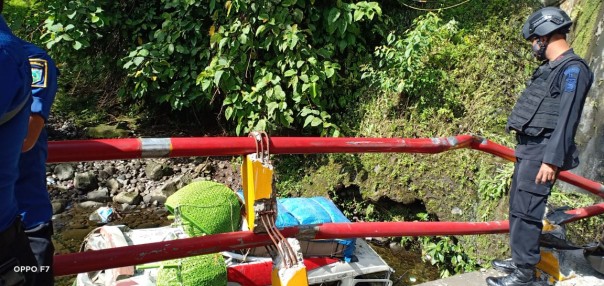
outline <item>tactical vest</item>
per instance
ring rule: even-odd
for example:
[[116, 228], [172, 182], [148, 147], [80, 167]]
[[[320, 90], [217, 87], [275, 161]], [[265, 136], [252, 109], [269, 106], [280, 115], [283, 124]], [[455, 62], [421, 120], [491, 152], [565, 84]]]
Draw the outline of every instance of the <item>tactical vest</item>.
[[558, 120], [561, 97], [559, 94], [551, 92], [552, 86], [566, 66], [571, 62], [580, 62], [587, 66], [587, 64], [578, 56], [574, 54], [570, 54], [569, 56], [563, 59], [561, 63], [552, 69], [548, 63], [542, 65], [536, 70], [528, 83], [528, 87], [523, 91], [515, 105], [508, 119], [506, 129], [508, 130], [513, 129], [523, 133], [527, 127], [551, 129], [555, 129]]

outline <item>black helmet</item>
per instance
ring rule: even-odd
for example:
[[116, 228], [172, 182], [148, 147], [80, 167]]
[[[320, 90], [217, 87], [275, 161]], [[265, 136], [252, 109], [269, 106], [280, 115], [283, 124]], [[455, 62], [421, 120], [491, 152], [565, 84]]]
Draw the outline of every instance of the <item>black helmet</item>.
[[545, 7], [533, 13], [524, 24], [522, 31], [523, 37], [527, 40], [537, 36], [546, 36], [556, 31], [560, 33], [568, 33], [572, 24], [570, 17], [562, 10], [556, 7]]

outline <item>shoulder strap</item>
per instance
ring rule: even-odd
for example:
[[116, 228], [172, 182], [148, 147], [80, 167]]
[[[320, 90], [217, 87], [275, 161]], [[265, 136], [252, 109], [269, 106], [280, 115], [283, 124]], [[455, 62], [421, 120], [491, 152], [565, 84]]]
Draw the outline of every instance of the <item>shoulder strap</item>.
[[17, 106], [13, 109], [4, 114], [1, 118], [0, 116], [0, 125], [2, 125], [10, 120], [20, 112], [28, 101], [28, 100], [31, 95], [31, 94], [27, 96], [26, 96], [24, 100]]
[[551, 88], [564, 69], [568, 66], [573, 63], [580, 63], [582, 64], [589, 69], [589, 67], [587, 63], [580, 57], [578, 55], [572, 54], [572, 55], [562, 60], [562, 61], [552, 72], [556, 71], [555, 72], [552, 77], [547, 80], [549, 81], [548, 85]]

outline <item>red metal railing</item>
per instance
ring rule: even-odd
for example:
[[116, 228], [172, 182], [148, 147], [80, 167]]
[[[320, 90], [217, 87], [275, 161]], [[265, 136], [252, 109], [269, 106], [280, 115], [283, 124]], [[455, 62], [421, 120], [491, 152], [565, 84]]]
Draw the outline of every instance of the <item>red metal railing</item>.
[[[223, 156], [234, 156], [256, 152], [255, 140], [250, 137], [193, 137], [189, 138], [150, 138], [128, 139], [107, 139], [60, 141], [49, 142], [48, 163], [142, 158], [159, 157]], [[468, 135], [444, 138], [343, 138], [305, 137], [270, 137], [270, 154], [307, 154], [330, 153], [358, 153], [381, 152], [430, 153], [436, 153], [459, 148], [467, 148], [478, 138]]]
[[[201, 137], [199, 138], [157, 138], [57, 141], [49, 143], [49, 163], [63, 162], [166, 157], [219, 156], [235, 156], [256, 152], [256, 144], [254, 139], [247, 137]], [[56, 276], [66, 275], [204, 254], [267, 245], [272, 243], [269, 236], [243, 231], [192, 238], [109, 249], [90, 252], [59, 255], [55, 256], [54, 272]], [[453, 137], [431, 138], [330, 138], [306, 137], [270, 137], [270, 154], [352, 153], [385, 152], [426, 153], [438, 153], [461, 148], [469, 148], [486, 152], [511, 161], [515, 161], [513, 150], [480, 137], [468, 135], [461, 135]], [[284, 229], [282, 233], [288, 237], [296, 237], [304, 239], [321, 239], [388, 236], [461, 235], [467, 235], [508, 232], [509, 228], [507, 220], [492, 222], [386, 222], [364, 223], [332, 223], [309, 227], [296, 227]], [[560, 173], [559, 179], [584, 189], [594, 194], [604, 198], [604, 185], [565, 171]], [[589, 207], [566, 211], [573, 217], [568, 222], [604, 213], [604, 202]]]
[[[223, 156], [234, 156], [256, 152], [255, 140], [249, 137], [193, 137], [191, 138], [156, 138], [55, 141], [49, 143], [48, 163], [126, 159], [161, 157]], [[371, 152], [392, 153], [438, 153], [461, 148], [469, 148], [489, 153], [510, 161], [515, 161], [514, 153], [511, 149], [478, 136], [466, 135], [453, 136], [455, 137], [429, 138], [336, 138], [310, 137], [271, 137], [270, 142], [270, 148], [271, 154], [301, 154], [324, 153], [367, 153]], [[565, 171], [560, 173], [559, 179], [589, 191], [604, 198], [604, 185]]]

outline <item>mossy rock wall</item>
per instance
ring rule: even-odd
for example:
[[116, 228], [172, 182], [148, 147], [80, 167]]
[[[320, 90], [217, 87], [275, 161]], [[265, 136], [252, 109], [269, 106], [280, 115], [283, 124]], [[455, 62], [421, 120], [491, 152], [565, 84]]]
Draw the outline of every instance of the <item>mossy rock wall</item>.
[[[438, 154], [356, 154], [313, 156], [306, 157], [302, 175], [297, 177], [294, 184], [286, 184], [286, 192], [297, 187], [301, 196], [330, 195], [348, 186], [357, 186], [362, 196], [361, 201], [379, 204], [384, 197], [404, 207], [421, 201], [430, 217], [442, 221], [483, 221], [506, 220], [508, 211], [507, 178], [504, 174], [497, 177], [501, 170], [511, 170], [510, 162], [476, 150], [461, 149]], [[514, 139], [503, 131], [505, 122], [518, 93], [524, 86], [524, 81], [537, 65], [530, 53], [530, 47], [519, 35], [520, 28], [528, 15], [539, 7], [522, 4], [514, 14], [497, 19], [485, 20], [490, 24], [461, 36], [462, 41], [457, 43], [462, 54], [459, 65], [450, 70], [450, 87], [461, 102], [462, 115], [454, 118], [421, 118], [416, 111], [405, 109], [405, 95], [379, 92], [374, 90], [367, 91], [368, 96], [361, 100], [355, 114], [360, 122], [356, 130], [356, 137], [401, 137], [420, 138], [441, 137], [462, 134], [479, 134], [497, 143], [510, 147], [514, 146]], [[458, 236], [458, 240], [470, 257], [484, 266], [492, 259], [509, 256], [508, 234], [492, 235]], [[585, 31], [593, 31], [594, 18], [600, 14], [582, 12], [574, 19]], [[482, 180], [505, 186], [505, 191], [493, 194], [481, 194], [479, 190]], [[589, 40], [577, 39], [574, 43], [577, 51], [588, 49]], [[584, 0], [574, 4], [592, 6], [601, 9], [600, 1]], [[393, 215], [390, 219], [411, 220], [418, 218]], [[575, 31], [573, 35], [583, 35], [582, 31]]]
[[[302, 180], [298, 188], [306, 190], [302, 196], [328, 196], [341, 186], [357, 185], [363, 200], [379, 205], [383, 197], [408, 208], [420, 201], [425, 207], [425, 211], [440, 221], [485, 221], [506, 219], [507, 213], [507, 197], [494, 201], [481, 199], [478, 192], [476, 171], [484, 164], [508, 164], [502, 161], [473, 150], [454, 150], [446, 153], [430, 155], [404, 154], [376, 154], [328, 156], [328, 162], [316, 169], [309, 171], [307, 176]], [[505, 256], [507, 251], [507, 235], [482, 235], [480, 236], [461, 236], [457, 238], [477, 261], [488, 261], [493, 258]], [[390, 210], [393, 220], [414, 220], [418, 218], [406, 215], [398, 215], [395, 211]]]

